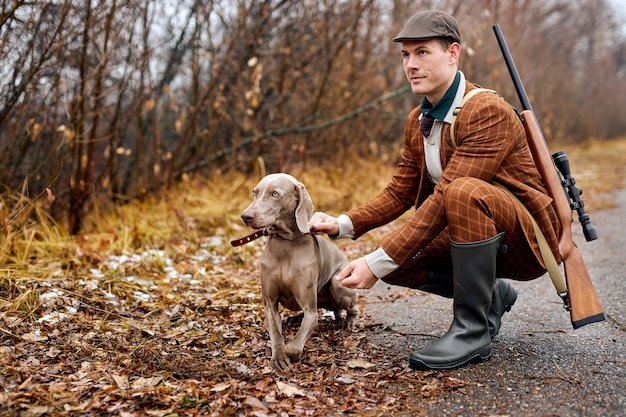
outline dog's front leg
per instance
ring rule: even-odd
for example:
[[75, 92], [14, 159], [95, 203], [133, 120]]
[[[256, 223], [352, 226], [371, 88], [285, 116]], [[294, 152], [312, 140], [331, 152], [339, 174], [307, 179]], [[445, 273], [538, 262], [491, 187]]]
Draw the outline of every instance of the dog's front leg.
[[317, 327], [318, 323], [318, 319], [317, 298], [312, 296], [313, 300], [310, 300], [312, 294], [309, 294], [305, 304], [303, 301], [299, 302], [303, 310], [303, 317], [301, 325], [295, 337], [287, 344], [286, 351], [287, 356], [294, 362], [300, 360], [305, 344]]
[[279, 312], [278, 301], [277, 299], [265, 299], [265, 312], [272, 352], [270, 363], [273, 368], [277, 370], [285, 371], [291, 368], [291, 364], [288, 356], [286, 352], [286, 348], [284, 338], [282, 332], [282, 320]]

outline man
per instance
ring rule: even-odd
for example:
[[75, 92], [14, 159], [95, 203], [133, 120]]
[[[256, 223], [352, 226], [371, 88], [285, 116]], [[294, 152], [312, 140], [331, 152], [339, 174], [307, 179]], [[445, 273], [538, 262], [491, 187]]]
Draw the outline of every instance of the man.
[[379, 278], [390, 284], [414, 288], [453, 298], [454, 318], [447, 333], [432, 345], [409, 355], [409, 365], [415, 369], [447, 369], [491, 359], [491, 339], [499, 332], [502, 315], [516, 302], [517, 292], [504, 278], [531, 280], [546, 272], [531, 221], [523, 206], [532, 213], [557, 259], [560, 225], [528, 147], [523, 125], [513, 108], [494, 92], [480, 92], [469, 99], [457, 115], [454, 127], [455, 145], [450, 138], [450, 129], [454, 111], [466, 93], [478, 87], [467, 81], [458, 69], [461, 39], [456, 20], [446, 13], [431, 10], [418, 12], [409, 19], [394, 41], [400, 42], [405, 73], [414, 94], [425, 95], [421, 105], [410, 113], [406, 122], [401, 160], [391, 181], [381, 193], [368, 203], [336, 218], [316, 212], [310, 221], [311, 230], [317, 233], [326, 233], [333, 238], [349, 237], [355, 239], [372, 229], [390, 222], [415, 205], [415, 211], [410, 219], [384, 238], [374, 252], [351, 262], [336, 278], [349, 288], [370, 289]]

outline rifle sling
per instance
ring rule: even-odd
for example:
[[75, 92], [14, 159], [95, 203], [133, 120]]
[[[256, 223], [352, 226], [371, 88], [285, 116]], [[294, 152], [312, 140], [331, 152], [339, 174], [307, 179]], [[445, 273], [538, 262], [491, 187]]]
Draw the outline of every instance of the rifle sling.
[[491, 183], [501, 188], [506, 192], [523, 207], [532, 223], [535, 233], [540, 252], [547, 270], [558, 294], [562, 297], [567, 294], [567, 288], [557, 262], [542, 231], [534, 218], [530, 212], [513, 193], [497, 181], [492, 181]]
[[[497, 181], [491, 181], [492, 184], [501, 188], [505, 191], [524, 208], [533, 226], [540, 251], [543, 260], [549, 275], [558, 294], [564, 301], [566, 308], [569, 308], [569, 301], [566, 299], [567, 295], [567, 287], [556, 260], [550, 248], [544, 235], [536, 221], [530, 212], [513, 193]], [[498, 94], [495, 90], [481, 88], [477, 88], [470, 91], [464, 96], [459, 106], [454, 109], [452, 122], [450, 128], [450, 138], [453, 146], [456, 150], [457, 146], [454, 136], [454, 129], [456, 118], [462, 107], [467, 101], [477, 93], [488, 92]]]
[[460, 103], [459, 106], [454, 109], [452, 121], [450, 129], [450, 139], [454, 149], [456, 149], [457, 145], [455, 140], [454, 129], [456, 118], [461, 109], [468, 100], [478, 93], [484, 92], [488, 92], [498, 94], [495, 90], [488, 89], [482, 88], [478, 88], [471, 90], [466, 94], [465, 94]]

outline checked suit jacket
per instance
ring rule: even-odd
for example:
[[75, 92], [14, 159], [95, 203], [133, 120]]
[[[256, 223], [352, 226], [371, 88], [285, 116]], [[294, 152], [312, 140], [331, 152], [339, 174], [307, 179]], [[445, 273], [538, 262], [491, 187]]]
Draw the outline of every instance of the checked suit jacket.
[[[489, 182], [493, 180], [498, 181], [514, 194], [531, 213], [539, 225], [557, 261], [561, 260], [558, 249], [558, 236], [560, 232], [560, 224], [529, 149], [524, 128], [515, 110], [499, 95], [486, 92], [477, 94], [466, 102], [457, 116], [455, 127], [456, 150], [450, 140], [450, 125], [445, 122], [442, 133], [441, 154], [443, 173], [439, 183], [435, 187], [428, 176], [425, 160], [423, 137], [419, 129], [420, 107], [415, 108], [409, 115], [406, 123], [400, 161], [391, 181], [383, 191], [368, 203], [347, 213], [354, 225], [355, 239], [372, 229], [388, 223], [415, 206], [415, 213], [396, 230], [385, 236], [379, 244], [392, 259], [402, 267], [408, 267], [412, 258], [419, 253], [431, 241], [446, 229], [447, 221], [444, 206], [443, 190], [453, 180], [460, 177], [473, 177]], [[545, 266], [540, 253], [531, 221], [523, 208], [516, 204], [511, 204], [510, 216], [517, 216], [528, 242], [540, 264]], [[466, 81], [465, 94], [478, 86]], [[521, 269], [525, 260], [519, 260]]]

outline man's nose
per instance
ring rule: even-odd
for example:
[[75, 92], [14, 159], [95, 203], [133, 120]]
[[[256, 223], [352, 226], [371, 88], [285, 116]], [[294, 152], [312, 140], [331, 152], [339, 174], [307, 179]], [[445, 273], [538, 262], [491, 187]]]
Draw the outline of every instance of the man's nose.
[[412, 55], [412, 56], [409, 57], [406, 62], [406, 67], [412, 69], [418, 69], [419, 67], [419, 61], [417, 57]]

